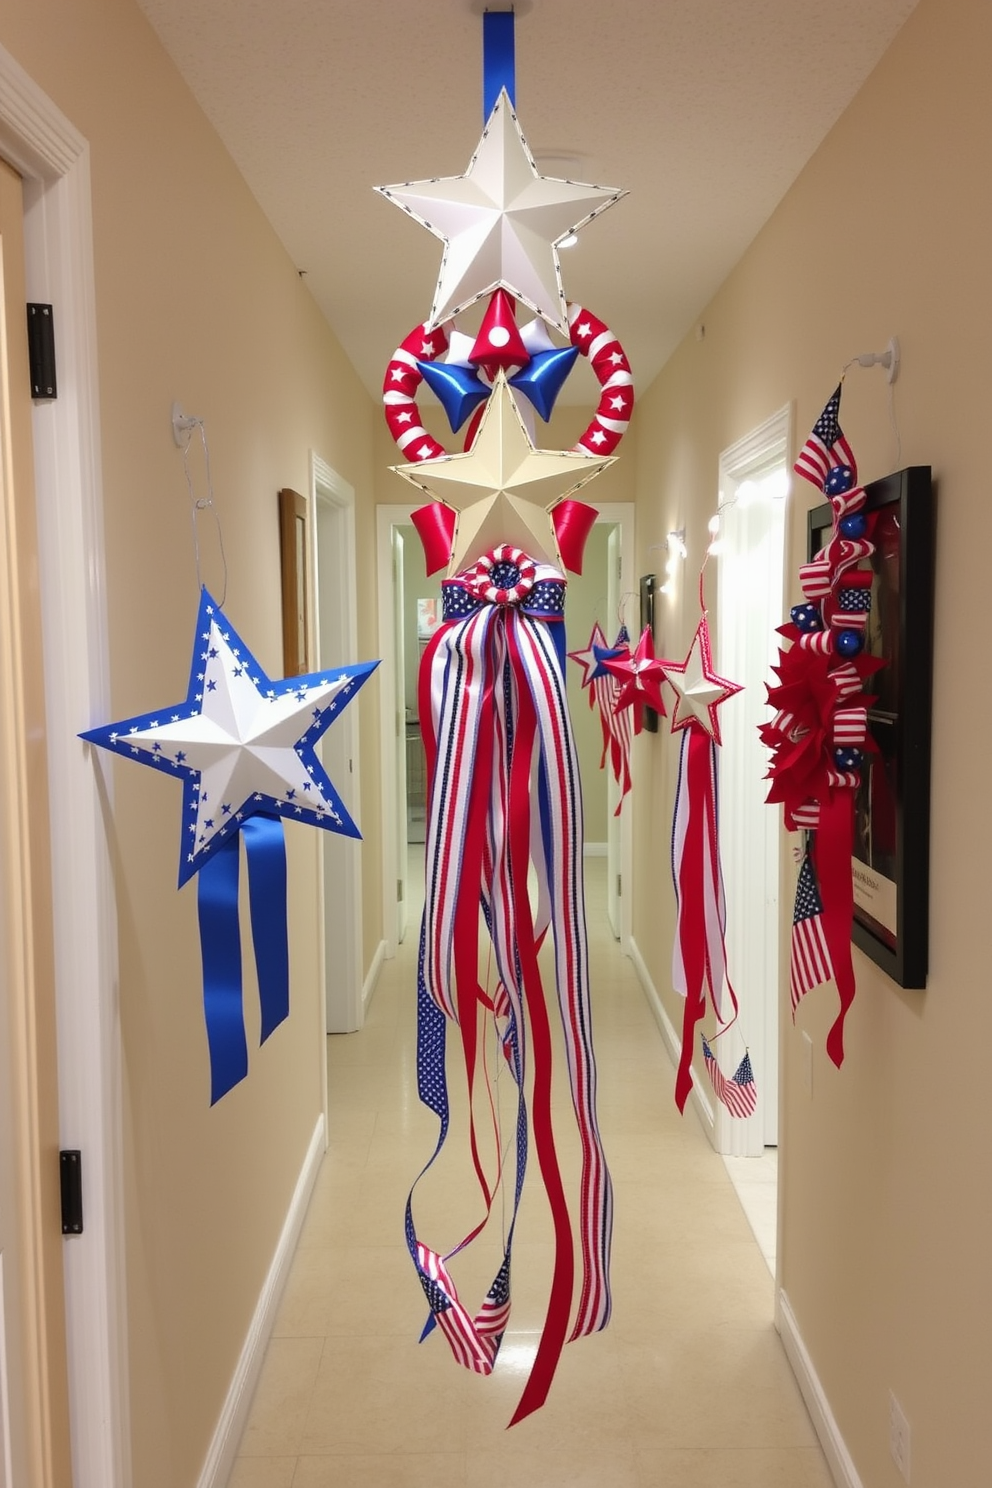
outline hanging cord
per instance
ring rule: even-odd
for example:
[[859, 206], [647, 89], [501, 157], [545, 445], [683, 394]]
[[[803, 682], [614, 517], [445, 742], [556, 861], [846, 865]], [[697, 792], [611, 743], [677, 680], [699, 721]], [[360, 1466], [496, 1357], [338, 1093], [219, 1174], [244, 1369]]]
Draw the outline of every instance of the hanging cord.
[[[203, 419], [187, 416], [182, 419], [182, 430], [184, 437], [181, 443], [184, 470], [191, 507], [191, 522], [198, 589], [203, 589], [198, 514], [209, 510], [214, 520], [223, 571], [223, 584], [218, 603], [221, 608], [225, 605], [228, 580], [228, 568], [221, 524], [215, 505], [212, 483], [209, 448]], [[207, 495], [204, 499], [196, 495], [189, 456], [194, 430], [198, 430], [203, 452]]]

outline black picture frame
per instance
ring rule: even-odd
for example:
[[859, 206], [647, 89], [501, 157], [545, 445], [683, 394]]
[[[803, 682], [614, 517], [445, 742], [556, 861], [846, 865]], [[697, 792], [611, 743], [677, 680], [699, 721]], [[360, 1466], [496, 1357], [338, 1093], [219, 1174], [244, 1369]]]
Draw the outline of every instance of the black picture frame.
[[[653, 642], [656, 639], [654, 630], [655, 608], [655, 574], [648, 574], [641, 577], [639, 581], [640, 605], [640, 618], [641, 634], [646, 628], [651, 632]], [[657, 734], [659, 728], [659, 713], [647, 704], [641, 704], [641, 718], [643, 730]]]
[[[934, 493], [930, 467], [913, 465], [866, 485], [865, 514], [874, 513], [872, 606], [867, 633], [868, 651], [885, 657], [889, 664], [869, 680], [868, 691], [878, 696], [868, 712], [869, 729], [880, 753], [867, 753], [856, 803], [855, 853], [851, 864], [855, 882], [854, 943], [902, 988], [925, 988], [928, 966], [932, 655], [933, 651]], [[834, 514], [828, 502], [808, 513], [808, 552], [811, 560], [828, 540]]]

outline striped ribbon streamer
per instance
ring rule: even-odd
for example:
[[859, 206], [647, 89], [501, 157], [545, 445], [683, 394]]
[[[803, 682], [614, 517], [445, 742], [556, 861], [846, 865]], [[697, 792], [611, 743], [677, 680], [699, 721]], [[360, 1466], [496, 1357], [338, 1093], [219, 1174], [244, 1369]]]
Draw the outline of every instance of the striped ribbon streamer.
[[[532, 1369], [511, 1425], [544, 1404], [564, 1342], [605, 1327], [610, 1315], [609, 1262], [612, 1227], [612, 1190], [598, 1131], [582, 871], [582, 813], [576, 749], [565, 699], [561, 574], [540, 564], [529, 605], [475, 603], [470, 570], [444, 586], [447, 621], [436, 632], [420, 666], [420, 710], [431, 786], [426, 849], [426, 889], [421, 954], [418, 1076], [422, 1095], [441, 1123], [433, 1164], [447, 1136], [447, 1097], [443, 1070], [445, 1025], [454, 1021], [459, 1031], [471, 1106], [479, 1059], [479, 1008], [507, 1020], [502, 1042], [518, 1091], [515, 1206], [501, 1266], [481, 1311], [473, 1318], [460, 1302], [447, 1262], [479, 1232], [481, 1224], [445, 1257], [419, 1242], [408, 1202], [406, 1240], [432, 1310], [428, 1326], [439, 1325], [459, 1363], [483, 1374], [491, 1371], [510, 1312], [510, 1250], [527, 1152], [525, 1029], [532, 1054], [531, 1128], [555, 1229], [555, 1259], [547, 1316]], [[575, 1243], [552, 1126], [552, 1033], [537, 953], [549, 928], [554, 946], [555, 983], [582, 1156], [577, 1228], [582, 1280], [574, 1318]], [[492, 999], [479, 987], [480, 903], [500, 983]], [[469, 1122], [472, 1158], [488, 1218], [502, 1171], [491, 1184], [482, 1161], [473, 1119]], [[527, 875], [532, 868], [538, 880], [537, 909], [531, 909]], [[550, 583], [561, 590], [557, 604], [545, 589], [539, 608], [533, 602]]]
[[[673, 986], [685, 999], [681, 1055], [675, 1090], [676, 1104], [681, 1112], [692, 1088], [691, 1066], [696, 1026], [705, 1013], [708, 999], [725, 1032], [738, 1014], [738, 1002], [728, 975], [725, 939], [726, 907], [718, 841], [716, 744], [703, 728], [689, 727], [683, 731], [671, 845], [672, 872], [677, 904], [677, 926], [673, 952]], [[733, 1015], [725, 1019], [723, 1004], [724, 987], [729, 997]]]

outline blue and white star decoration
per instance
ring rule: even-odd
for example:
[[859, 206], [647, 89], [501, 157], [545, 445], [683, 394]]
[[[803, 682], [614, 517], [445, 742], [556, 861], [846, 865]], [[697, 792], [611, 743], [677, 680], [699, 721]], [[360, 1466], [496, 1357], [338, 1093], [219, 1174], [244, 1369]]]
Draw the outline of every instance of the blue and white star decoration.
[[248, 1055], [243, 1009], [241, 930], [239, 920], [240, 840], [244, 840], [248, 869], [248, 894], [261, 1016], [261, 1042], [289, 1015], [289, 983], [286, 861], [283, 820], [295, 820], [356, 838], [361, 835], [316, 755], [315, 744], [376, 668], [378, 660], [282, 680], [271, 680], [205, 588], [201, 594], [188, 691], [184, 702], [82, 733], [85, 740], [184, 780], [179, 887], [198, 874], [198, 912], [203, 970], [203, 1002], [211, 1071], [211, 1105], [247, 1075]]
[[184, 702], [84, 732], [81, 738], [184, 780], [179, 886], [187, 882], [252, 814], [276, 815], [357, 838], [361, 835], [316, 755], [315, 744], [379, 664], [377, 660], [278, 681], [269, 678], [206, 588], [201, 597], [189, 684]]

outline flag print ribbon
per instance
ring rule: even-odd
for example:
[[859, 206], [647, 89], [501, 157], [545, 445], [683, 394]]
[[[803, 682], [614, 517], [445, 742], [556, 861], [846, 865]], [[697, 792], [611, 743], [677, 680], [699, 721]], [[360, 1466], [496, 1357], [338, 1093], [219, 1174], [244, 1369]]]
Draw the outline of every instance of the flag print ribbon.
[[[473, 1117], [468, 1125], [471, 1154], [482, 1198], [483, 1218], [470, 1234], [446, 1256], [422, 1244], [415, 1230], [411, 1190], [406, 1223], [407, 1244], [431, 1308], [426, 1331], [440, 1327], [460, 1364], [478, 1373], [491, 1372], [510, 1313], [511, 1246], [531, 1133], [555, 1233], [555, 1257], [547, 1314], [531, 1372], [511, 1425], [543, 1405], [564, 1343], [604, 1327], [610, 1316], [609, 1262], [612, 1226], [612, 1190], [598, 1128], [582, 873], [582, 814], [576, 750], [565, 699], [562, 575], [513, 548], [498, 548], [482, 562], [443, 584], [444, 619], [424, 655], [420, 673], [420, 709], [430, 784], [426, 850], [426, 892], [418, 975], [418, 1089], [439, 1120], [438, 1142], [421, 1178], [440, 1153], [449, 1129], [444, 1050], [448, 1024], [457, 1026], [471, 1107], [480, 1061], [479, 1021], [493, 1018], [517, 1094], [515, 1199], [500, 1267], [480, 1311], [473, 1316], [460, 1301], [448, 1262], [483, 1229], [502, 1178], [502, 1151], [493, 1178], [486, 1172]], [[551, 1021], [537, 953], [550, 929], [554, 948], [554, 979], [582, 1157], [576, 1239], [556, 1150], [551, 1108], [553, 1063]], [[479, 986], [480, 908], [499, 982], [492, 998]], [[525, 1094], [527, 1051], [532, 1059], [530, 1128]], [[532, 869], [538, 884], [536, 909], [532, 909], [527, 883]], [[580, 1289], [573, 1317], [576, 1248], [580, 1259]]]

